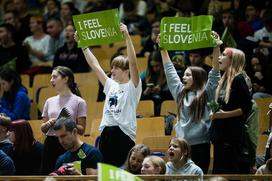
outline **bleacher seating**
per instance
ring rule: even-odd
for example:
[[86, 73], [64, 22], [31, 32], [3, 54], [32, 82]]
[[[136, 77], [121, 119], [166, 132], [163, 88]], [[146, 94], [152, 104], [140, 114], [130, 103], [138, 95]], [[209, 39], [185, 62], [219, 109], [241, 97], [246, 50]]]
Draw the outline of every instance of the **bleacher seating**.
[[137, 124], [136, 139], [136, 143], [138, 144], [143, 143], [143, 139], [147, 137], [164, 136], [165, 134], [164, 118], [162, 117], [152, 117], [148, 118], [141, 118], [137, 119]]

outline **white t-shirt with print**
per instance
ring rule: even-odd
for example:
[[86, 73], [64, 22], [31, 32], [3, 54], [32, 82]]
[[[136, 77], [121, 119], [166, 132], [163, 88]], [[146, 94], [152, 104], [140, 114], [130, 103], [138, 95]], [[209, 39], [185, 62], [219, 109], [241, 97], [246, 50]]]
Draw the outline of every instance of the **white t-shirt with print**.
[[136, 109], [140, 99], [142, 88], [141, 80], [136, 88], [130, 79], [128, 83], [120, 84], [116, 82], [110, 78], [107, 78], [104, 88], [104, 92], [106, 96], [103, 112], [103, 115], [99, 130], [101, 133], [106, 126], [119, 126], [122, 131], [127, 135], [134, 141], [136, 140]]

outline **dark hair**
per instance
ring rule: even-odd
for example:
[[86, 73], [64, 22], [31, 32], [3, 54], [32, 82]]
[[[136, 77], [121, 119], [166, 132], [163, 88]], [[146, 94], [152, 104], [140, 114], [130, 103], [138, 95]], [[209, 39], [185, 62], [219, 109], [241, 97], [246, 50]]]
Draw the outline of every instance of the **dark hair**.
[[76, 128], [77, 128], [76, 122], [74, 121], [70, 118], [61, 117], [57, 119], [55, 124], [54, 125], [53, 129], [55, 130], [59, 130], [63, 128], [64, 126], [66, 130], [67, 131], [71, 132]]
[[13, 40], [15, 30], [14, 29], [13, 25], [6, 23], [2, 23], [1, 25], [0, 23], [0, 28], [5, 28], [7, 32], [9, 32], [11, 35], [11, 39]]
[[[200, 121], [202, 116], [204, 115], [205, 110], [205, 106], [207, 102], [207, 94], [205, 90], [205, 88], [207, 80], [207, 74], [205, 70], [203, 68], [195, 66], [189, 66], [188, 69], [190, 69], [192, 73], [193, 84], [190, 90], [191, 91], [195, 92], [195, 96], [192, 101], [189, 107], [189, 114], [193, 121]], [[184, 98], [188, 99], [187, 94], [189, 90], [184, 89], [179, 93], [178, 97], [178, 101], [177, 108], [178, 116], [180, 116], [180, 110], [181, 110], [183, 106], [183, 102]], [[200, 92], [198, 95], [197, 91], [201, 91]]]
[[268, 63], [267, 58], [262, 52], [258, 52], [254, 53], [251, 57], [250, 62], [250, 68], [249, 68], [252, 73], [254, 73], [253, 66], [252, 68], [251, 62], [253, 58], [257, 58], [259, 62], [259, 64], [262, 68], [262, 73], [266, 73]]
[[46, 21], [46, 25], [47, 24], [52, 21], [57, 23], [59, 26], [63, 27], [64, 26], [63, 23], [60, 18], [52, 17], [50, 18]]
[[23, 155], [31, 150], [33, 143], [35, 140], [34, 138], [32, 129], [28, 121], [24, 120], [16, 120], [18, 121], [13, 121], [11, 127], [11, 131], [14, 131], [15, 136], [15, 140], [13, 144], [13, 148], [17, 155]]
[[133, 174], [140, 174], [141, 172], [141, 167], [137, 172], [133, 172], [131, 169], [131, 166], [129, 162], [131, 156], [133, 152], [137, 152], [142, 154], [144, 158], [149, 155], [150, 155], [151, 151], [150, 151], [149, 147], [143, 144], [138, 144], [136, 145], [132, 148], [131, 149], [128, 154], [124, 167], [124, 171], [125, 170]]
[[8, 10], [3, 13], [6, 14], [10, 13], [14, 15], [14, 18], [19, 18], [19, 14], [17, 10]]
[[264, 13], [262, 18], [265, 25], [268, 25], [272, 23], [272, 11], [271, 13], [272, 9], [268, 9], [270, 10], [266, 10]]
[[[146, 77], [145, 79], [146, 83], [154, 83], [156, 85], [160, 85], [160, 87], [161, 87], [166, 84], [166, 79], [165, 74], [163, 69], [163, 65], [161, 55], [159, 51], [155, 50], [156, 51], [153, 51], [149, 57], [148, 62], [147, 68], [146, 71]], [[153, 61], [161, 64], [161, 69], [159, 75], [153, 71], [153, 69], [151, 63]]]
[[17, 93], [20, 87], [23, 87], [21, 83], [21, 78], [19, 74], [15, 71], [13, 69], [7, 68], [5, 68], [0, 71], [0, 79], [4, 80], [10, 83], [13, 82], [9, 90], [10, 91], [4, 92], [3, 97], [8, 102], [13, 106], [16, 96]]
[[137, 5], [135, 1], [136, 0], [123, 0], [123, 8], [124, 12], [131, 12], [136, 10]]
[[63, 66], [58, 66], [54, 68], [53, 71], [55, 70], [56, 71], [60, 74], [62, 78], [68, 77], [68, 79], [67, 84], [72, 93], [76, 95], [81, 97], [81, 94], [78, 88], [76, 83], [75, 82], [74, 76], [72, 70], [70, 68]]
[[64, 3], [61, 5], [67, 5], [69, 7], [71, 14], [71, 16], [74, 15], [80, 14], [79, 10], [76, 8], [73, 2], [68, 2], [70, 1]]

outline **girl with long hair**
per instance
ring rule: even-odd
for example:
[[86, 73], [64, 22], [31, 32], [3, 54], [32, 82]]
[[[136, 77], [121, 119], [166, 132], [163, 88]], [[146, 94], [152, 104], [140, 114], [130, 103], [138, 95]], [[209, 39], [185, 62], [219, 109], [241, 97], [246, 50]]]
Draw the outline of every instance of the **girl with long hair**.
[[57, 91], [58, 95], [47, 99], [44, 107], [42, 115], [43, 119], [43, 123], [41, 127], [42, 132], [46, 134], [46, 138], [44, 144], [44, 151], [42, 169], [42, 174], [48, 174], [54, 171], [55, 163], [59, 155], [63, 154], [65, 150], [63, 149], [58, 140], [53, 129], [53, 126], [62, 109], [66, 108], [71, 119], [75, 121], [78, 129], [78, 133], [82, 135], [85, 131], [86, 119], [86, 114], [87, 108], [85, 100], [82, 99], [77, 85], [74, 81], [74, 77], [73, 73], [69, 68], [62, 66], [58, 66], [53, 69], [50, 81], [52, 85]]
[[211, 130], [211, 140], [214, 146], [214, 154], [213, 173], [218, 174], [230, 174], [241, 173], [241, 170], [249, 172], [249, 168], [243, 168], [239, 164], [241, 163], [242, 149], [245, 142], [245, 132], [244, 125], [252, 106], [251, 98], [248, 87], [245, 80], [245, 74], [244, 70], [245, 62], [245, 54], [240, 50], [233, 48], [226, 48], [219, 57], [219, 68], [224, 72], [217, 88], [216, 93], [216, 100], [222, 109], [210, 115], [212, 121]]
[[24, 120], [16, 120], [18, 121], [13, 121], [11, 126], [10, 127], [10, 138], [13, 143], [13, 146], [10, 152], [11, 157], [14, 163], [16, 171], [15, 174], [18, 175], [39, 175], [43, 149], [43, 145], [39, 142], [35, 140], [32, 129], [28, 121]]
[[[181, 81], [166, 50], [161, 50], [161, 54], [162, 58], [168, 86], [171, 93], [173, 97], [177, 104], [177, 122], [175, 126], [176, 134], [177, 137], [186, 139], [191, 147], [192, 151], [192, 160], [202, 169], [204, 173], [207, 173], [209, 165], [210, 159], [210, 145], [209, 130], [211, 122], [209, 118], [210, 109], [207, 105], [207, 102], [214, 100], [215, 92], [217, 86], [220, 78], [219, 65], [217, 59], [213, 58], [213, 63], [212, 61], [213, 69], [209, 72], [208, 81], [207, 78], [206, 72], [202, 67], [191, 66], [186, 69], [183, 77]], [[213, 51], [213, 57], [218, 57], [219, 55], [219, 46], [222, 42], [217, 34], [213, 32], [217, 45]], [[159, 36], [157, 40], [159, 43]]]
[[141, 172], [142, 163], [145, 157], [151, 154], [149, 147], [143, 144], [137, 144], [129, 151], [126, 162], [125, 161], [124, 170], [125, 170], [133, 174], [140, 174]]

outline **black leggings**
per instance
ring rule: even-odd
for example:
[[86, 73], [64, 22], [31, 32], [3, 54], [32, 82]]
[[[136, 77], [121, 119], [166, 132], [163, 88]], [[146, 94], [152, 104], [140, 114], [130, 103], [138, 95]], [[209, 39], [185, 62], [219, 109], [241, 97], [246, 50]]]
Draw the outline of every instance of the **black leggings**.
[[135, 145], [134, 141], [131, 140], [130, 137], [125, 134], [119, 127], [120, 126], [112, 126], [110, 127], [105, 127], [102, 132], [101, 135], [99, 145], [99, 149], [103, 156], [104, 162], [115, 166], [120, 167], [123, 165], [126, 160], [128, 153], [133, 146]]
[[199, 166], [202, 170], [204, 174], [207, 174], [210, 162], [210, 143], [205, 143], [203, 144], [191, 145], [191, 155], [192, 159], [197, 166]]

